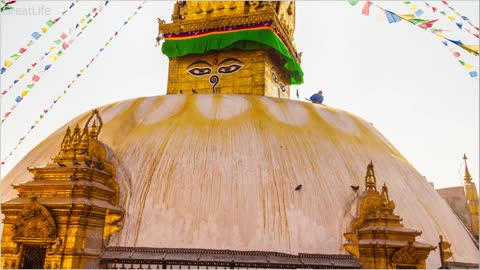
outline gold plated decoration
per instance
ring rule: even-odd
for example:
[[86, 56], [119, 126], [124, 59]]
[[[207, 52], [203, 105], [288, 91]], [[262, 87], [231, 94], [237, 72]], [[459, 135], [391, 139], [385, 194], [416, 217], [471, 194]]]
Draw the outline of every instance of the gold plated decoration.
[[467, 165], [467, 158], [465, 154], [463, 158], [465, 165], [464, 179], [464, 183], [465, 193], [467, 199], [468, 209], [470, 214], [471, 226], [471, 231], [478, 240], [479, 234], [479, 201], [477, 189], [475, 184], [472, 180], [472, 178]]
[[378, 192], [376, 187], [377, 181], [375, 175], [373, 163], [371, 162], [367, 167], [367, 171], [365, 179], [365, 191], [359, 196], [358, 201], [357, 217], [351, 222], [351, 231], [344, 234], [347, 241], [344, 245], [345, 249], [360, 260], [363, 268], [380, 268], [384, 269], [397, 268], [426, 268], [425, 261], [430, 251], [436, 249], [433, 246], [423, 243], [415, 241], [416, 237], [422, 234], [421, 232], [404, 227], [399, 216], [394, 214], [395, 204], [393, 200], [390, 200], [387, 185], [383, 185], [381, 192]]
[[7, 268], [98, 268], [104, 239], [121, 229], [121, 222], [124, 214], [122, 208], [118, 206], [120, 190], [115, 180], [115, 171], [113, 165], [108, 161], [107, 146], [98, 140], [103, 124], [98, 111], [94, 110], [82, 129], [78, 124], [74, 129], [67, 128], [58, 153], [46, 166], [28, 168], [34, 176], [32, 181], [13, 186], [19, 193], [17, 198], [2, 203], [2, 212], [5, 216], [2, 237], [2, 267]]

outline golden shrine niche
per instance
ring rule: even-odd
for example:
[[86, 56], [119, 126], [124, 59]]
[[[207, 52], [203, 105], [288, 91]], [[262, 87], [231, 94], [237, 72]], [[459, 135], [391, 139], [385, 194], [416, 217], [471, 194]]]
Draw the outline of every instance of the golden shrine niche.
[[119, 205], [119, 187], [115, 180], [115, 171], [107, 155], [107, 147], [97, 139], [102, 127], [102, 119], [95, 109], [82, 129], [77, 125], [72, 131], [68, 126], [61, 144], [59, 152], [46, 166], [27, 168], [34, 176], [32, 181], [13, 186], [18, 192], [18, 197], [2, 203], [2, 213], [5, 215], [1, 246], [3, 268], [98, 268], [104, 239], [121, 228], [123, 210]]
[[436, 247], [414, 240], [423, 233], [406, 227], [401, 222], [401, 218], [394, 214], [395, 204], [393, 200], [390, 200], [387, 185], [383, 185], [381, 192], [378, 192], [376, 186], [376, 180], [373, 163], [371, 161], [367, 168], [367, 173], [365, 177], [365, 191], [358, 198], [357, 217], [352, 220], [351, 227], [351, 231], [344, 234], [348, 242], [343, 245], [347, 251], [358, 258], [363, 268], [381, 268], [385, 269], [404, 268], [426, 268], [425, 261], [431, 251], [436, 249]]
[[249, 94], [285, 98], [290, 98], [290, 84], [299, 84], [303, 82], [303, 73], [299, 65], [300, 59], [293, 42], [293, 36], [295, 25], [295, 1], [176, 1], [172, 18], [173, 23], [168, 24], [163, 20], [159, 20], [159, 37], [166, 39], [161, 50], [170, 58], [167, 94], [213, 93], [234, 94]]

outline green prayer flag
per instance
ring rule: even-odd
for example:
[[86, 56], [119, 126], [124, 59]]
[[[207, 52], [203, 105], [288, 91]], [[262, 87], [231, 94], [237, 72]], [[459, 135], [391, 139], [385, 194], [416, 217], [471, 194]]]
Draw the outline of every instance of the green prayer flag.
[[60, 40], [55, 40], [54, 43], [58, 45], [63, 41]]
[[92, 21], [92, 19], [89, 19], [87, 22], [87, 24], [90, 24]]
[[463, 65], [465, 65], [465, 62], [461, 60], [458, 61]]
[[51, 20], [50, 20], [46, 22], [47, 26], [50, 27], [55, 23]]
[[58, 51], [57, 55], [59, 56], [63, 54], [63, 51], [61, 50], [59, 51]]
[[354, 6], [360, 1], [358, 0], [348, 0], [349, 3], [353, 6]]
[[7, 6], [2, 7], [0, 10], [0, 12], [1, 12], [13, 9], [13, 7], [7, 5]]
[[20, 58], [20, 55], [19, 54], [15, 54], [10, 57], [10, 58], [15, 61], [19, 58]]
[[416, 25], [419, 24], [426, 22], [427, 22], [427, 20], [416, 18], [412, 18], [414, 19], [410, 19], [409, 22]]
[[407, 5], [412, 3], [409, 1], [405, 1], [404, 4], [408, 4]]

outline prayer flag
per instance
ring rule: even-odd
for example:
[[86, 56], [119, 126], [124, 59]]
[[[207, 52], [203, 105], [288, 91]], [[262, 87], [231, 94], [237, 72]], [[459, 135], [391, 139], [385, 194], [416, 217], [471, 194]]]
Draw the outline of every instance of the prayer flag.
[[473, 78], [478, 76], [478, 73], [476, 71], [472, 71], [468, 73], [471, 74], [469, 75]]
[[465, 16], [461, 16], [461, 17], [464, 21], [468, 21], [469, 19]]
[[19, 80], [14, 80], [13, 84], [14, 83], [15, 84], [19, 82]]
[[49, 64], [45, 66], [44, 69], [45, 71], [49, 69], [52, 65], [53, 64]]
[[69, 8], [70, 9], [76, 4], [72, 2]]
[[463, 24], [461, 23], [456, 23], [457, 27], [460, 29], [462, 29]]
[[[479, 55], [479, 51], [480, 47], [479, 45], [467, 45], [463, 44], [460, 42], [459, 46], [471, 53], [476, 54], [474, 55]], [[457, 44], [456, 42], [455, 44]]]
[[32, 41], [31, 39], [27, 45], [27, 47], [31, 47], [29, 46], [33, 45], [34, 41], [33, 43], [33, 39]]
[[404, 20], [409, 21], [414, 18], [416, 17], [412, 14], [405, 14], [403, 15], [397, 15]]
[[394, 23], [402, 20], [401, 19], [397, 14], [396, 14], [388, 10], [385, 10], [385, 12], [387, 19], [389, 23]]
[[21, 102], [22, 99], [24, 99], [20, 96], [17, 96], [15, 100], [17, 103]]
[[456, 52], [453, 53], [454, 57], [458, 58], [459, 56], [460, 58], [460, 53]]
[[10, 58], [14, 60], [15, 61], [21, 56], [19, 54], [15, 54], [10, 57]]
[[40, 78], [38, 75], [34, 75], [32, 78], [32, 81], [37, 82], [41, 79]]
[[461, 60], [457, 60], [463, 65], [465, 65], [465, 62]]
[[21, 79], [26, 76], [25, 75], [23, 72], [19, 77], [19, 79]]
[[351, 5], [354, 6], [360, 1], [358, 0], [348, 0]]
[[454, 20], [455, 22], [455, 18], [451, 16], [448, 16], [448, 19], [453, 22]]
[[62, 40], [66, 38], [67, 38], [67, 34], [63, 33], [62, 33], [60, 37], [61, 37]]
[[24, 48], [20, 48], [19, 53], [22, 54], [27, 50]]
[[436, 21], [438, 21], [438, 19], [434, 19], [436, 20], [429, 21], [425, 23], [423, 23], [419, 25], [418, 26], [424, 29], [426, 29], [431, 28]]
[[28, 83], [27, 88], [31, 88], [30, 89], [34, 87], [32, 86], [36, 85], [32, 83], [33, 84], [29, 84]]
[[50, 20], [46, 22], [47, 26], [50, 27], [55, 23], [51, 20]]
[[7, 58], [4, 63], [4, 64], [7, 68], [9, 67], [14, 63], [9, 60]]
[[472, 69], [473, 66], [470, 64], [466, 64], [465, 63], [464, 68], [468, 70]]
[[416, 16], [419, 17], [425, 12], [421, 9], [418, 9], [415, 13]]
[[67, 44], [69, 43], [63, 42], [62, 47], [63, 49], [67, 49], [69, 45]]
[[437, 8], [436, 7], [432, 7], [432, 11], [435, 13], [437, 10]]
[[21, 96], [24, 97], [29, 93], [27, 92], [29, 91], [25, 90], [23, 92], [22, 90]]
[[5, 66], [4, 68], [3, 66], [0, 71], [0, 74], [3, 74], [6, 70]]
[[57, 23], [60, 19], [60, 17], [59, 17], [55, 19], [54, 18], [54, 23]]
[[42, 35], [37, 32], [33, 32], [31, 35], [34, 39], [38, 40], [41, 36]]
[[417, 6], [416, 5], [412, 5], [410, 8], [410, 10], [414, 11], [417, 10]]
[[41, 28], [42, 32], [45, 33], [49, 30], [46, 28]]
[[57, 60], [57, 56], [55, 55], [51, 55], [50, 59], [51, 59], [52, 62], [56, 62]]
[[368, 17], [369, 13], [369, 10], [372, 4], [369, 0], [367, 0], [365, 3], [365, 4], [362, 10], [362, 14], [367, 15]]
[[422, 23], [428, 22], [426, 20], [417, 18], [413, 18], [413, 19], [408, 20], [409, 22], [415, 25], [420, 24], [424, 24]]

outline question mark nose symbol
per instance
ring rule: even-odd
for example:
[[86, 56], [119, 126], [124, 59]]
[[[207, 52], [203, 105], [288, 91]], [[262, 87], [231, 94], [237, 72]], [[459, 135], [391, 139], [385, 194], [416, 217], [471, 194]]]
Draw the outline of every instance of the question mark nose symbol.
[[212, 75], [209, 79], [209, 81], [212, 85], [212, 89], [213, 93], [216, 93], [216, 86], [219, 82], [219, 80], [220, 80], [218, 75]]

